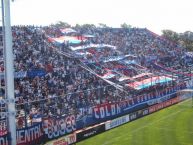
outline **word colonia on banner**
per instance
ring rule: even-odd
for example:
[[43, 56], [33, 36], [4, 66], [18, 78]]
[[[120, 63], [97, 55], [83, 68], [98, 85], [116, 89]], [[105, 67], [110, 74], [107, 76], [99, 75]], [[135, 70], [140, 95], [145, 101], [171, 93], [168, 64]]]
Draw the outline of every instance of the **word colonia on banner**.
[[110, 103], [108, 104], [104, 104], [96, 106], [93, 111], [94, 111], [94, 117], [97, 119], [104, 118], [112, 116], [114, 116], [121, 113], [121, 109], [118, 103]]
[[45, 134], [47, 134], [48, 141], [49, 139], [53, 139], [61, 136], [72, 132], [76, 130], [76, 119], [74, 115], [72, 115], [62, 118], [49, 118], [46, 120], [44, 120], [44, 128]]

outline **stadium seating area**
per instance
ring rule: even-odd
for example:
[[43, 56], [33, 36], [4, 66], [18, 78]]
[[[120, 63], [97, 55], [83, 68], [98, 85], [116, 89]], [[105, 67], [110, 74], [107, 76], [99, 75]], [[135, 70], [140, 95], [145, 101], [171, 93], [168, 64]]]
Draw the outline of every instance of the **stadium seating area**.
[[[17, 127], [22, 128], [42, 121], [44, 118], [65, 116], [73, 114], [77, 119], [81, 118], [86, 114], [92, 114], [92, 109], [95, 105], [122, 101], [143, 95], [152, 94], [158, 91], [162, 92], [169, 87], [177, 85], [181, 80], [176, 81], [173, 77], [169, 76], [170, 70], [165, 69], [161, 70], [156, 68], [153, 64], [158, 64], [164, 68], [170, 67], [174, 70], [181, 70], [187, 67], [183, 58], [185, 49], [180, 46], [157, 35], [147, 29], [135, 28], [126, 29], [122, 28], [98, 28], [88, 27], [72, 28], [73, 32], [62, 32], [60, 28], [52, 27], [16, 26], [12, 27], [13, 37], [14, 66], [15, 72], [15, 96], [17, 108]], [[144, 87], [143, 80], [149, 79], [152, 84], [152, 77], [157, 77], [158, 80], [162, 77], [172, 78], [164, 82], [158, 81], [153, 85], [151, 85], [138, 89], [134, 86], [134, 82], [142, 81]], [[4, 89], [5, 83], [3, 77], [4, 68], [3, 59], [0, 62], [1, 96], [4, 97]], [[1, 104], [0, 111], [4, 109], [4, 104]], [[72, 41], [70, 37], [76, 37], [76, 41]], [[1, 48], [0, 53], [2, 59], [3, 51]], [[54, 39], [65, 36], [60, 42], [61, 39]], [[6, 118], [1, 118], [2, 122]], [[69, 39], [66, 41], [67, 35]], [[145, 74], [140, 76], [140, 74]]]

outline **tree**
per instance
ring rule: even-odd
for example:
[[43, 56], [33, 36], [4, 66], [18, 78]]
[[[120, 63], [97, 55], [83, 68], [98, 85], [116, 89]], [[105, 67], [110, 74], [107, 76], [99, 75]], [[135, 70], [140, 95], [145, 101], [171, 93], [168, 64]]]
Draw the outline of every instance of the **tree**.
[[179, 34], [171, 30], [162, 30], [162, 34], [163, 32], [162, 36], [163, 36], [170, 40], [175, 41], [175, 42], [179, 40]]
[[193, 41], [193, 32], [189, 31], [187, 31], [183, 33], [183, 36], [187, 39], [191, 41]]
[[189, 51], [193, 51], [193, 32], [189, 31], [187, 31], [183, 33], [178, 33], [171, 30], [162, 30], [162, 32], [163, 34], [161, 35], [168, 39], [173, 41], [181, 45]]
[[86, 28], [95, 28], [97, 27], [93, 24], [84, 24], [82, 25], [81, 26], [81, 27]]
[[107, 25], [102, 23], [98, 23], [99, 27], [102, 28], [109, 28], [109, 26], [107, 26]]
[[76, 24], [75, 27], [76, 28], [81, 28], [81, 25], [80, 24]]
[[66, 22], [59, 21], [55, 24], [53, 24], [54, 26], [62, 28], [68, 28], [72, 26]]
[[132, 28], [132, 26], [126, 23], [124, 23], [120, 25], [122, 27], [120, 28], [124, 28], [128, 29]]

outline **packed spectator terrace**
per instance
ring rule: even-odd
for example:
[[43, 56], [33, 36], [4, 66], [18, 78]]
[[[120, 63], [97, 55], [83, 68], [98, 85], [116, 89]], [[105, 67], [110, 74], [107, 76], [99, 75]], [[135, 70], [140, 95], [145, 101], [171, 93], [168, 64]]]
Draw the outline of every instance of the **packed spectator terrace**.
[[[87, 27], [61, 28], [53, 27], [16, 26], [12, 27], [13, 41], [14, 64], [15, 74], [15, 96], [17, 113], [16, 114], [16, 120], [17, 128], [21, 128], [32, 125], [38, 122], [41, 122], [48, 118], [55, 118], [64, 117], [70, 115], [75, 115], [77, 121], [78, 120], [93, 114], [93, 107], [103, 104], [121, 102], [127, 100], [136, 103], [135, 100], [147, 100], [154, 96], [160, 97], [186, 87], [183, 76], [189, 77], [190, 75], [188, 64], [185, 55], [185, 49], [179, 45], [155, 34], [146, 28], [105, 28]], [[4, 68], [3, 57], [3, 50], [1, 47], [0, 52], [1, 57], [0, 62], [0, 77], [1, 81], [0, 100], [5, 96]], [[0, 117], [1, 124], [0, 133], [4, 134], [6, 130], [5, 117]], [[132, 108], [135, 110], [141, 109], [157, 102], [151, 102]], [[5, 110], [5, 103], [1, 102], [0, 112]]]

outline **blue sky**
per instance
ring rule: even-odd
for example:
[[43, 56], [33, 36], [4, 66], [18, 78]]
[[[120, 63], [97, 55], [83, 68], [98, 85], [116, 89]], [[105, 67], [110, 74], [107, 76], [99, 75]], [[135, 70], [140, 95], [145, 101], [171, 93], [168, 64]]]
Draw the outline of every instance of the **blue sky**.
[[86, 23], [94, 23], [92, 24], [104, 23], [109, 26], [118, 27], [124, 22], [133, 26], [138, 27], [147, 28], [159, 34], [163, 29], [170, 29], [179, 32], [183, 32], [188, 30], [193, 31], [193, 12], [192, 7], [193, 3], [192, 0], [14, 0], [16, 1], [11, 3], [11, 14], [12, 18], [11, 21], [12, 25], [28, 24], [43, 25], [47, 25], [58, 21], [62, 21], [67, 22], [73, 25], [77, 23], [81, 24]]

